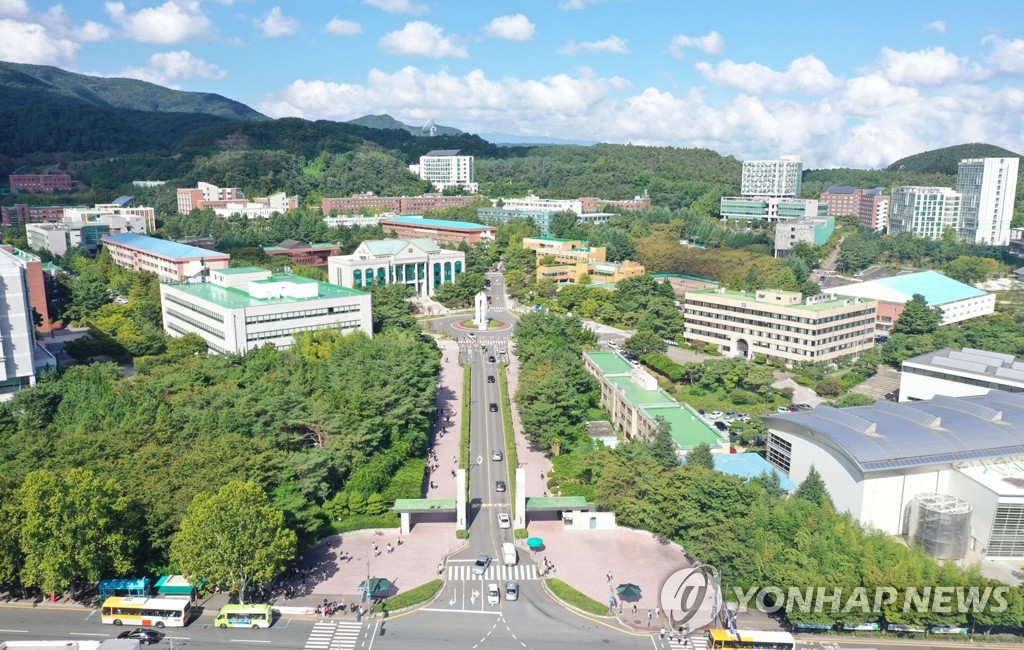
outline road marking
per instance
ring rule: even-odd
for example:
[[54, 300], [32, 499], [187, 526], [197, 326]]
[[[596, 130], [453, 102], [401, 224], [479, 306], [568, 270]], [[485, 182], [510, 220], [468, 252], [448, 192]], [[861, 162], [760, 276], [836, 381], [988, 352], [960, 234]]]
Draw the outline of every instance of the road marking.
[[368, 648], [368, 650], [372, 650], [373, 641], [374, 641], [377, 635], [378, 629], [382, 623], [378, 622], [374, 626], [373, 631]]
[[523, 581], [536, 580], [540, 578], [535, 565], [529, 564], [523, 564], [512, 566], [497, 565], [491, 564], [483, 575], [473, 575], [471, 567], [463, 566], [448, 566], [448, 580], [479, 581], [492, 580], [501, 581], [512, 580]]
[[8, 633], [23, 634], [27, 634], [29, 630], [22, 630], [4, 629], [0, 629], [0, 633]]
[[94, 609], [82, 620], [88, 621], [92, 616], [96, 614], [98, 610]]
[[230, 639], [230, 643], [244, 643], [249, 644], [258, 643], [269, 644], [272, 642], [268, 640], [256, 640], [234, 639]]
[[109, 634], [101, 633], [90, 633], [70, 632], [69, 635], [72, 636], [80, 636], [99, 637], [103, 637], [105, 638], [110, 636]]
[[421, 611], [456, 613], [483, 614], [500, 616], [502, 612], [498, 611], [461, 609], [435, 608], [423, 608]]

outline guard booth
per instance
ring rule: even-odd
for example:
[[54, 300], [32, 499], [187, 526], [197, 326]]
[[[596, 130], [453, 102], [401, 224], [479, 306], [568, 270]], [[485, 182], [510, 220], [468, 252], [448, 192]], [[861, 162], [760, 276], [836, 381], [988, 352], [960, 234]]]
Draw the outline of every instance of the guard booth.
[[197, 587], [188, 582], [184, 576], [178, 575], [165, 575], [157, 580], [156, 587], [158, 597], [188, 599], [194, 606], [198, 599], [198, 591]]
[[110, 597], [124, 597], [128, 596], [149, 597], [151, 594], [152, 582], [148, 577], [131, 579], [127, 578], [120, 578], [101, 580], [98, 586], [99, 599], [101, 603]]

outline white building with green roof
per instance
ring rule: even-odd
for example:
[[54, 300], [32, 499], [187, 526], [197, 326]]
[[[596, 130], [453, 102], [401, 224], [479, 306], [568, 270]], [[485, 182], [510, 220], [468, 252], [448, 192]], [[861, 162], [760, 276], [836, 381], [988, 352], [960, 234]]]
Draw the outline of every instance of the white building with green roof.
[[328, 257], [328, 278], [333, 284], [358, 289], [375, 284], [384, 285], [403, 284], [414, 288], [418, 297], [430, 297], [440, 285], [454, 282], [465, 270], [465, 255], [462, 251], [442, 249], [433, 240], [424, 238], [387, 239], [362, 242], [351, 255]]
[[246, 267], [212, 270], [208, 282], [160, 285], [164, 328], [171, 337], [194, 333], [206, 340], [209, 351], [224, 354], [243, 354], [252, 349], [270, 343], [281, 349], [293, 345], [295, 333], [332, 328], [337, 328], [347, 333], [359, 330], [372, 337], [371, 295], [367, 293], [289, 274], [274, 275], [265, 269]]

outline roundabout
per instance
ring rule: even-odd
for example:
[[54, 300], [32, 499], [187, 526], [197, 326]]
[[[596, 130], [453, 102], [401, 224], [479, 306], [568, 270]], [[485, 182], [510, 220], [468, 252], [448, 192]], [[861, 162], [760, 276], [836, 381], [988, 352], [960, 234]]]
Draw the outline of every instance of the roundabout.
[[512, 328], [512, 323], [490, 319], [485, 330], [480, 330], [478, 326], [470, 319], [457, 322], [451, 324], [451, 329], [466, 332], [498, 332]]

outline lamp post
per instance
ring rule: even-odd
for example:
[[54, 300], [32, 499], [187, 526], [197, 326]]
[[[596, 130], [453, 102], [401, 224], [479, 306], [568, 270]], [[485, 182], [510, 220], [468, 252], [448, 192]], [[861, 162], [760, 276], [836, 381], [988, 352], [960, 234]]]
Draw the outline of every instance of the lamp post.
[[[362, 596], [363, 605], [367, 603], [370, 588], [371, 572], [370, 558], [373, 552], [372, 547], [366, 552], [366, 579]], [[362, 607], [360, 606], [357, 610], [357, 615], [356, 620], [361, 622], [362, 614]]]

